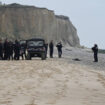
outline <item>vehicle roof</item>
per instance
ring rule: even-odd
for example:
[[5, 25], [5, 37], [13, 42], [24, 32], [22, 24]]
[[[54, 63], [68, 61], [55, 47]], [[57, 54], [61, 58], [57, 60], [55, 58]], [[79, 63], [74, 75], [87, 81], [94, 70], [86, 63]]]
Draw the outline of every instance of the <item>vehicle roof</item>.
[[22, 42], [27, 40], [21, 40], [18, 42]]
[[40, 38], [33, 38], [31, 39], [26, 40], [28, 41], [44, 41], [44, 39]]

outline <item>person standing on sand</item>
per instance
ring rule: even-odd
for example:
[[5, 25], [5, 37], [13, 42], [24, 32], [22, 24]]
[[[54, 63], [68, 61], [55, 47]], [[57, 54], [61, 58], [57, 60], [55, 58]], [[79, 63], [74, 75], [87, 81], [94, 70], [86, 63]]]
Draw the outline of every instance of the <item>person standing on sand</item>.
[[92, 46], [92, 50], [94, 54], [94, 62], [98, 62], [98, 45], [96, 43], [93, 48]]
[[14, 60], [19, 60], [20, 54], [20, 45], [18, 41], [19, 40], [15, 40], [14, 51]]
[[8, 39], [5, 39], [4, 46], [4, 60], [8, 60], [9, 58], [9, 44]]
[[54, 46], [53, 41], [52, 39], [49, 45], [50, 57], [51, 58], [53, 58], [53, 54]]
[[0, 41], [0, 60], [3, 60], [3, 46], [1, 38]]
[[60, 41], [56, 46], [58, 50], [58, 57], [61, 58], [62, 56], [62, 43]]
[[13, 47], [14, 49], [13, 42], [12, 41], [9, 41], [9, 60], [13, 60]]
[[46, 56], [47, 57], [48, 45], [48, 43], [45, 43], [45, 44]]

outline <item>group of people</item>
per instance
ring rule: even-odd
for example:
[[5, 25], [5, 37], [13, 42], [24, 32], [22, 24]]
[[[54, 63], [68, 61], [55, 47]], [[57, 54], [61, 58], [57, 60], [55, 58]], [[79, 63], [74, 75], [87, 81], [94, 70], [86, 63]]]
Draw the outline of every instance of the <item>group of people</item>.
[[[0, 38], [0, 60], [11, 60], [9, 59], [14, 60], [12, 59], [17, 60], [19, 60], [20, 56], [20, 45], [18, 41], [19, 40], [15, 40], [15, 43], [11, 42], [13, 41], [8, 41], [8, 39], [4, 39], [6, 40], [3, 42], [2, 41]], [[94, 54], [94, 62], [98, 62], [98, 46], [96, 43], [93, 48], [92, 46], [92, 50]], [[49, 43], [49, 53], [50, 58], [53, 58], [54, 49], [54, 45], [53, 40]], [[62, 47], [63, 47], [61, 42], [60, 42], [56, 45], [58, 52], [58, 57], [61, 58], [62, 56]], [[47, 56], [48, 44], [45, 44], [46, 54]], [[25, 55], [24, 47], [23, 49], [23, 53], [21, 54], [22, 58], [23, 59], [24, 59], [23, 56], [24, 53]]]
[[18, 41], [16, 39], [14, 44], [12, 41], [8, 41], [8, 39], [4, 39], [6, 40], [3, 42], [2, 41], [0, 38], [0, 59], [3, 60], [8, 60], [12, 59], [10, 60], [16, 59], [14, 60], [19, 60], [20, 50], [20, 46]]
[[[21, 55], [22, 59], [25, 59], [26, 56], [25, 51], [26, 46], [24, 45], [20, 45], [19, 41], [17, 40], [14, 41], [16, 42], [8, 41], [8, 39], [5, 39], [4, 43], [0, 38], [0, 60], [19, 60]], [[54, 49], [54, 45], [53, 40], [48, 44], [50, 45], [46, 44], [45, 43], [46, 54], [47, 56], [48, 45], [49, 47], [49, 52], [50, 50], [49, 54], [50, 58], [53, 58]], [[60, 41], [56, 46], [58, 50], [58, 57], [61, 58], [62, 54], [62, 44]], [[21, 51], [20, 49], [21, 47]]]
[[[49, 51], [50, 55], [49, 53], [51, 59], [52, 57], [53, 59], [54, 48], [53, 39], [49, 44]], [[62, 56], [62, 47], [63, 47], [61, 42], [60, 42], [56, 45], [58, 52], [58, 57], [61, 58]], [[48, 45], [48, 44], [47, 43], [47, 45]], [[46, 51], [47, 53], [47, 50]]]
[[[94, 45], [92, 48], [93, 54], [94, 52], [94, 62], [98, 62], [98, 46], [99, 45], [95, 44]], [[58, 52], [58, 57], [61, 58], [62, 54], [62, 47], [63, 47], [61, 42], [60, 42], [56, 45]], [[49, 45], [50, 55], [51, 58], [53, 58], [53, 55], [54, 45], [52, 40]]]

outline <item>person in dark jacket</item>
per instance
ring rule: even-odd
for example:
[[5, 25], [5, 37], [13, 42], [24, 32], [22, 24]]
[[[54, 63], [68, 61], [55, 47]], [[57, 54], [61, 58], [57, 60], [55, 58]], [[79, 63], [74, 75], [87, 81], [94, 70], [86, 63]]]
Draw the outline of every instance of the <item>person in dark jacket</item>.
[[48, 43], [45, 43], [45, 44], [46, 56], [47, 57], [48, 45]]
[[1, 38], [0, 41], [0, 60], [3, 60], [3, 44]]
[[9, 58], [9, 43], [7, 38], [4, 43], [4, 60], [8, 60]]
[[62, 43], [60, 41], [56, 46], [58, 50], [58, 57], [61, 58], [62, 54]]
[[14, 58], [15, 60], [19, 60], [20, 54], [20, 45], [18, 41], [16, 40], [15, 39], [14, 50]]
[[49, 44], [50, 57], [51, 58], [53, 58], [53, 54], [54, 48], [53, 39]]
[[12, 41], [9, 41], [9, 60], [13, 60], [13, 47], [14, 49], [13, 42]]
[[98, 47], [96, 43], [93, 48], [92, 46], [92, 50], [94, 54], [94, 62], [98, 62]]
[[26, 43], [22, 43], [21, 45], [20, 43], [20, 55], [22, 58], [23, 61], [26, 57]]

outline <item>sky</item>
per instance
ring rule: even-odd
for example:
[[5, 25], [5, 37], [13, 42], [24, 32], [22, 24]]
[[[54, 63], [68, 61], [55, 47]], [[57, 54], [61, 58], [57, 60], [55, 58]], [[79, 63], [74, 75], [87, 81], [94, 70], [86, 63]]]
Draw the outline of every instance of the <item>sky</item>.
[[18, 3], [28, 5], [33, 5], [39, 7], [45, 7], [51, 10], [55, 10], [53, 11], [58, 15], [64, 15], [69, 17], [70, 19], [70, 20], [77, 29], [77, 32], [80, 39], [80, 44], [87, 47], [91, 48], [95, 43], [98, 44], [99, 48], [105, 49], [105, 0], [0, 0], [2, 2], [7, 4], [14, 3]]

